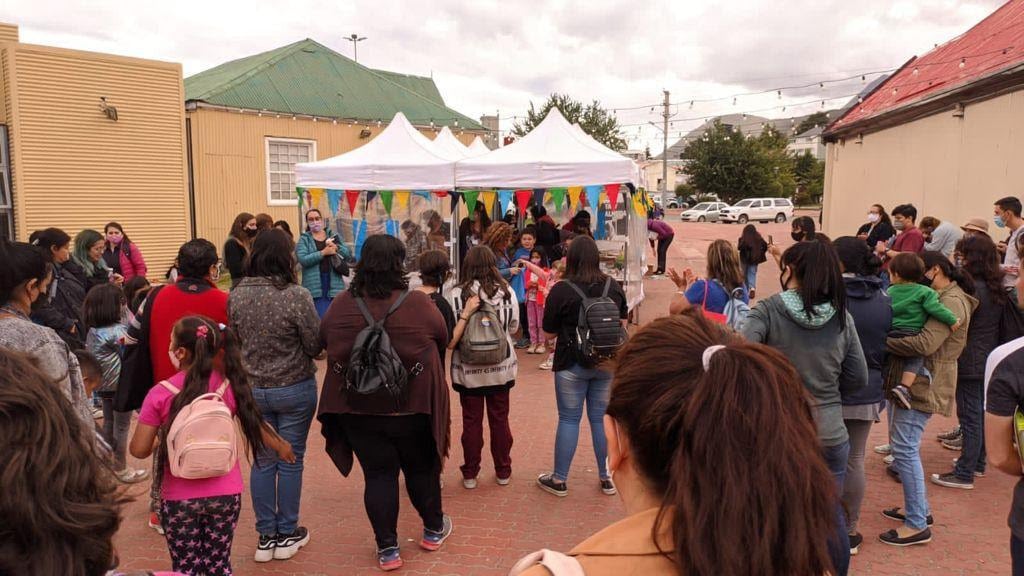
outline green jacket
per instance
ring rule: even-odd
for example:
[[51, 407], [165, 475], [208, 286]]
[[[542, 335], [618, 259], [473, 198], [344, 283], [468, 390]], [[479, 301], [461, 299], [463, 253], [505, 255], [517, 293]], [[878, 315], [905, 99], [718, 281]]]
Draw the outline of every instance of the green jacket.
[[[301, 269], [301, 283], [311, 294], [314, 299], [322, 297], [323, 293], [320, 270], [320, 264], [323, 258], [322, 254], [317, 250], [314, 238], [309, 232], [303, 232], [296, 245], [296, 256]], [[345, 289], [345, 283], [343, 278], [331, 269], [330, 274], [330, 285], [328, 294], [331, 299]], [[339, 249], [338, 254], [345, 258], [350, 257], [350, 252], [345, 244], [336, 233], [328, 229], [326, 233], [328, 238], [333, 237]]]
[[934, 318], [927, 321], [920, 334], [908, 337], [887, 339], [887, 347], [890, 353], [885, 386], [888, 390], [899, 384], [902, 371], [902, 361], [900, 357], [921, 356], [925, 357], [925, 367], [931, 372], [931, 380], [920, 375], [910, 390], [912, 408], [923, 412], [951, 416], [953, 407], [957, 380], [957, 361], [966, 345], [971, 315], [978, 305], [978, 301], [964, 291], [954, 282], [937, 293], [942, 304], [963, 320], [963, 324], [954, 332], [944, 323]]
[[960, 318], [947, 307], [940, 302], [937, 292], [929, 287], [914, 283], [892, 284], [887, 290], [892, 302], [893, 318], [892, 325], [894, 329], [921, 330], [930, 317], [936, 318], [948, 326], [953, 326]]

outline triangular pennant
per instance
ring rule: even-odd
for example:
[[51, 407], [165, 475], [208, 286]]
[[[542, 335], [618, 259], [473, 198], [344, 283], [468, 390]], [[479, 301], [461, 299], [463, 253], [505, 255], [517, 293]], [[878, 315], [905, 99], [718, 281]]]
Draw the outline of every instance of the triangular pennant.
[[477, 202], [479, 191], [477, 190], [472, 190], [468, 191], [464, 191], [462, 194], [466, 205], [467, 211], [470, 215], [474, 214]]
[[395, 190], [395, 196], [397, 200], [398, 207], [401, 209], [408, 209], [411, 192], [408, 190]]
[[542, 206], [544, 202], [546, 190], [543, 188], [534, 188], [533, 191], [533, 199], [534, 205], [538, 206]]
[[389, 190], [379, 191], [380, 198], [383, 205], [387, 214], [390, 216], [392, 211], [393, 196], [394, 192]]
[[331, 216], [334, 217], [338, 212], [340, 205], [340, 199], [342, 194], [341, 190], [328, 189], [326, 192], [328, 199], [328, 206]]
[[569, 205], [572, 210], [575, 211], [579, 203], [582, 192], [582, 187], [568, 187], [568, 193], [570, 201]]
[[508, 212], [511, 208], [513, 199], [513, 190], [503, 189], [498, 190], [498, 199], [500, 207], [501, 212], [504, 213]]
[[325, 193], [323, 188], [310, 188], [309, 191], [311, 199], [311, 207], [319, 208], [321, 204], [324, 194]]
[[298, 205], [300, 213], [303, 212], [305, 191], [305, 188], [301, 187], [296, 187], [296, 193], [298, 201]]
[[486, 210], [489, 212], [493, 211], [493, 207], [496, 196], [496, 192], [493, 190], [485, 190], [480, 193], [479, 199], [483, 204]]
[[398, 227], [399, 229], [398, 221], [389, 219], [390, 220], [385, 221], [385, 230], [387, 234], [398, 238]]
[[602, 187], [598, 185], [594, 185], [585, 187], [585, 192], [589, 208], [593, 211], [599, 208], [600, 195]]
[[647, 212], [646, 206], [641, 193], [635, 193], [631, 195], [632, 204], [635, 214], [641, 216], [646, 216]]
[[357, 260], [361, 258], [361, 251], [366, 239], [367, 225], [367, 220], [355, 220], [353, 223], [353, 233], [355, 252]]
[[368, 204], [374, 200], [378, 193], [377, 191], [367, 191], [366, 194], [366, 200], [367, 204]]
[[452, 191], [450, 195], [450, 213], [454, 214], [459, 202], [460, 198], [462, 197], [462, 193], [457, 191]]
[[448, 191], [440, 190], [436, 190], [432, 192], [436, 197], [441, 198], [447, 197], [449, 193]]
[[602, 208], [598, 211], [597, 226], [594, 231], [596, 240], [600, 240], [604, 239], [606, 226], [607, 216], [607, 211]]
[[552, 188], [550, 192], [557, 211], [562, 213], [566, 194], [567, 190], [566, 188]]
[[431, 197], [431, 195], [429, 191], [425, 190], [416, 190], [414, 193], [415, 196], [424, 198], [425, 199], [429, 201]]
[[516, 190], [515, 194], [517, 203], [519, 210], [519, 214], [525, 214], [530, 201], [533, 197], [533, 190], [529, 189], [522, 189], [520, 190]]
[[605, 192], [607, 196], [609, 203], [610, 207], [614, 210], [617, 205], [620, 191], [620, 184], [609, 184], [605, 186]]
[[354, 215], [358, 200], [360, 196], [360, 191], [356, 190], [346, 190], [345, 193], [346, 198], [350, 212], [350, 215]]

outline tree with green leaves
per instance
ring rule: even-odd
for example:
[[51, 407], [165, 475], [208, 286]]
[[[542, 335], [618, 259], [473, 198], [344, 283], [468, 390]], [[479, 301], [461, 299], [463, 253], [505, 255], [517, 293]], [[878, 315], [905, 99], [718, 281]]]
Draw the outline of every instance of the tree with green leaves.
[[626, 150], [627, 143], [620, 131], [616, 117], [600, 106], [599, 101], [595, 100], [585, 106], [580, 102], [564, 94], [553, 93], [539, 109], [531, 102], [526, 118], [520, 122], [516, 122], [512, 130], [513, 134], [520, 137], [525, 135], [542, 122], [552, 108], [557, 108], [570, 124], [578, 124], [589, 135], [599, 142], [616, 151]]
[[827, 112], [819, 111], [808, 116], [800, 122], [796, 129], [796, 134], [801, 134], [817, 126], [825, 127], [830, 120]]
[[793, 171], [797, 186], [797, 201], [802, 204], [811, 204], [820, 202], [823, 194], [825, 166], [825, 162], [817, 159], [808, 150], [793, 159]]
[[689, 183], [702, 194], [715, 194], [726, 202], [733, 203], [744, 198], [764, 196], [773, 197], [788, 197], [792, 195], [795, 185], [791, 160], [786, 150], [787, 140], [775, 128], [768, 127], [757, 137], [748, 137], [716, 120], [704, 134], [688, 144], [683, 153], [683, 157], [689, 160], [684, 168]]

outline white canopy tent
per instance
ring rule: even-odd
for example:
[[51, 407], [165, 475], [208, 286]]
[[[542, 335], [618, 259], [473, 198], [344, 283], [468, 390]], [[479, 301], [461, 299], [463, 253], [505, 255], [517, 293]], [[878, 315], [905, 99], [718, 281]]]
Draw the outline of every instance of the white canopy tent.
[[296, 164], [296, 182], [298, 187], [369, 191], [390, 190], [451, 190], [454, 186], [454, 163], [459, 157], [438, 147], [411, 125], [400, 111], [383, 131], [363, 146], [344, 154], [316, 162]]
[[478, 135], [469, 146], [470, 153], [470, 157], [475, 157], [490, 153], [491, 151], [483, 142]]
[[433, 141], [434, 146], [447, 155], [458, 159], [462, 159], [470, 157], [470, 149], [463, 144], [458, 140], [447, 126], [444, 126], [435, 137]]

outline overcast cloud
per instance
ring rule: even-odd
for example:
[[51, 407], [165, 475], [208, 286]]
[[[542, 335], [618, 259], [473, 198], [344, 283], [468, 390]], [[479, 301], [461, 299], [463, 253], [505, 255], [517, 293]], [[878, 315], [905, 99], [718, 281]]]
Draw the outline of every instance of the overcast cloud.
[[[894, 68], [965, 31], [1003, 3], [999, 0], [873, 0], [707, 1], [634, 1], [613, 0], [513, 2], [436, 0], [429, 2], [374, 0], [268, 2], [261, 0], [197, 3], [94, 0], [87, 2], [6, 0], [0, 8], [0, 20], [20, 25], [21, 41], [180, 62], [187, 76], [229, 60], [265, 51], [308, 37], [351, 57], [353, 47], [343, 37], [355, 32], [369, 38], [359, 45], [359, 61], [368, 66], [412, 74], [433, 75], [448, 105], [472, 117], [499, 112], [504, 130], [533, 102], [542, 101], [550, 92], [563, 92], [583, 100], [598, 99], [607, 107], [642, 107], [618, 112], [620, 123], [628, 125], [660, 122], [660, 109], [650, 110], [669, 89], [674, 103], [673, 136], [714, 115], [749, 112], [772, 118], [809, 113], [825, 107], [838, 108], [846, 97], [861, 91], [861, 73]], [[661, 133], [648, 125], [623, 128], [632, 147], [657, 146]], [[847, 77], [858, 76], [851, 81], [763, 95], [739, 97], [734, 105], [730, 95]], [[717, 102], [688, 104], [691, 100], [725, 98]]]

